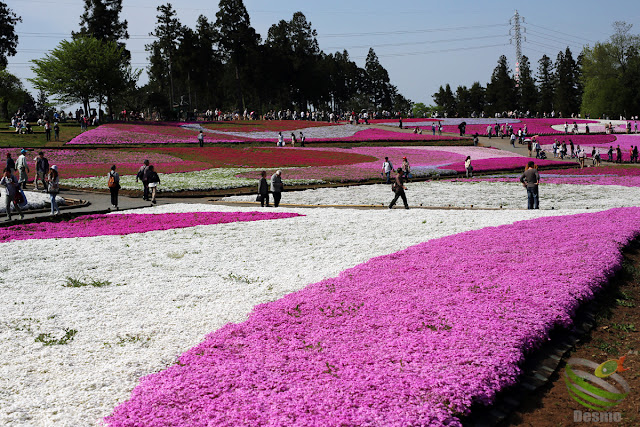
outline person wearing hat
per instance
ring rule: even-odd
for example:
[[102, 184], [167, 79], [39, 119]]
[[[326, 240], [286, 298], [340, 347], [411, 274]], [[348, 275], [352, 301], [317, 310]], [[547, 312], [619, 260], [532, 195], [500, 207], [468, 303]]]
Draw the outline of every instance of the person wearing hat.
[[18, 171], [19, 175], [18, 180], [19, 186], [26, 190], [26, 184], [28, 180], [28, 176], [29, 170], [27, 163], [26, 156], [27, 150], [23, 149], [22, 148], [20, 156], [16, 159], [16, 167]]
[[274, 201], [274, 207], [278, 208], [281, 198], [281, 193], [283, 190], [283, 185], [281, 177], [281, 170], [277, 170], [271, 177], [271, 191], [273, 195]]
[[404, 205], [405, 209], [409, 209], [407, 199], [405, 193], [406, 188], [404, 185], [405, 179], [404, 174], [402, 168], [398, 168], [396, 177], [394, 182], [392, 186], [392, 191], [396, 194], [389, 206], [389, 209], [392, 209], [397, 202], [398, 198], [402, 198]]
[[56, 197], [59, 192], [59, 180], [58, 169], [56, 165], [52, 165], [46, 177], [47, 187], [47, 192], [49, 193], [51, 205], [51, 215], [59, 215], [60, 213], [59, 208], [56, 201]]
[[403, 157], [402, 166], [403, 173], [405, 178], [408, 180], [411, 176], [410, 169], [410, 165], [408, 161], [407, 157]]

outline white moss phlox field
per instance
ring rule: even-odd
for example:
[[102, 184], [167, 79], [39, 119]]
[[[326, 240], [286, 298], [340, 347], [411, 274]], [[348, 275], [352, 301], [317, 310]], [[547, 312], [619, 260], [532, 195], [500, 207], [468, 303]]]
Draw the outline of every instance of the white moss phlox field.
[[[514, 182], [434, 181], [407, 183], [406, 195], [410, 206], [446, 207], [469, 207], [488, 208], [527, 209], [527, 198], [526, 189], [514, 178]], [[640, 188], [636, 187], [556, 184], [540, 184], [540, 209], [606, 209], [616, 207], [636, 206], [640, 197]], [[375, 206], [388, 205], [394, 196], [390, 185], [379, 184], [375, 185], [315, 189], [283, 193], [282, 203], [313, 205], [364, 205]], [[234, 196], [223, 199], [230, 201], [254, 201], [256, 196]]]
[[[459, 232], [560, 213], [547, 211], [464, 211], [313, 209], [279, 209], [306, 215], [289, 219], [211, 225], [119, 236], [14, 241], [2, 244], [0, 323], [0, 394], [0, 425], [62, 425], [66, 426], [95, 425], [119, 403], [127, 399], [141, 377], [160, 370], [173, 363], [178, 355], [202, 341], [205, 335], [230, 322], [242, 322], [256, 304], [271, 301], [380, 255], [392, 253], [418, 243]], [[134, 211], [140, 213], [212, 211], [253, 211], [257, 209], [202, 205], [169, 205]], [[59, 339], [72, 329], [78, 332], [66, 345], [47, 346], [35, 340], [41, 333]], [[76, 288], [62, 286], [69, 279], [111, 281], [109, 286]]]

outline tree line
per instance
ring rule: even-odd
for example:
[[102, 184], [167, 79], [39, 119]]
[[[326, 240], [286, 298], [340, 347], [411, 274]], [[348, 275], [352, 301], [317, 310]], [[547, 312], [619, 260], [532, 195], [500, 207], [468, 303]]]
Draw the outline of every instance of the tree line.
[[[412, 103], [400, 94], [373, 49], [369, 49], [364, 68], [357, 65], [345, 51], [326, 54], [319, 48], [316, 31], [302, 12], [295, 12], [290, 20], [281, 20], [270, 27], [264, 41], [251, 25], [250, 17], [242, 0], [221, 0], [214, 21], [200, 14], [193, 28], [181, 23], [171, 2], [158, 6], [155, 29], [150, 33], [154, 40], [147, 45], [149, 82], [141, 87], [137, 84], [141, 71], [133, 69], [125, 41], [129, 39], [127, 20], [121, 20], [122, 0], [84, 0], [84, 11], [80, 18], [80, 29], [44, 57], [32, 61], [35, 77], [30, 80], [38, 91], [39, 103], [31, 98], [30, 105], [43, 107], [51, 97], [56, 103], [81, 103], [88, 112], [91, 103], [112, 113], [125, 109], [139, 111], [156, 111], [164, 118], [175, 118], [178, 112], [219, 108], [228, 111], [255, 111], [265, 113], [270, 110], [290, 109], [301, 111], [317, 110], [346, 111], [408, 111]], [[0, 50], [0, 59], [15, 53], [17, 37], [7, 51]], [[2, 73], [9, 74], [0, 63], [0, 80], [12, 80]], [[24, 89], [13, 75], [16, 92]], [[3, 5], [9, 14], [13, 13], [0, 1], [0, 16]], [[15, 20], [8, 30], [14, 36]], [[14, 104], [20, 97], [13, 97]]]
[[[528, 56], [523, 56], [519, 65], [519, 81], [510, 69], [506, 56], [500, 57], [488, 83], [483, 87], [480, 82], [474, 82], [470, 87], [458, 86], [454, 94], [449, 83], [432, 95], [436, 106], [431, 109], [450, 116], [458, 116], [507, 114], [511, 112], [523, 115], [538, 116], [560, 116], [567, 117], [580, 115], [594, 117], [613, 116], [632, 117], [640, 114], [640, 36], [631, 33], [632, 25], [615, 21], [613, 34], [608, 41], [584, 47], [576, 59], [569, 47], [558, 53], [555, 61], [544, 54], [539, 61], [535, 77]], [[429, 110], [423, 105], [424, 110]]]

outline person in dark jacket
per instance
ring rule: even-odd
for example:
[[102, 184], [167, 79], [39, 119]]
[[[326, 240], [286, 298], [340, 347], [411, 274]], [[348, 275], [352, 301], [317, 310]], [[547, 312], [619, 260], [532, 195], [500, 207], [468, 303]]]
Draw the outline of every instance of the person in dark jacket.
[[392, 186], [392, 191], [396, 194], [389, 206], [391, 210], [396, 203], [399, 197], [401, 197], [404, 204], [405, 209], [409, 209], [405, 192], [406, 188], [403, 184], [406, 182], [402, 168], [398, 168], [396, 178], [395, 176], [395, 181]]
[[16, 170], [15, 162], [11, 156], [10, 152], [9, 154], [8, 152], [6, 155], [6, 169], [10, 170], [12, 172]]
[[160, 183], [159, 176], [155, 170], [153, 165], [149, 165], [147, 174], [148, 178], [148, 186], [151, 193], [151, 200], [152, 204], [156, 204], [156, 195], [157, 187]]
[[264, 207], [266, 202], [266, 207], [270, 207], [269, 202], [269, 185], [266, 178], [266, 171], [261, 171], [261, 178], [259, 182], [258, 189], [258, 196], [262, 207]]
[[148, 176], [149, 160], [145, 159], [142, 165], [138, 171], [136, 177], [136, 183], [142, 180], [143, 186], [143, 200], [149, 200], [149, 195]]
[[528, 209], [539, 209], [539, 195], [538, 188], [540, 177], [538, 170], [535, 166], [534, 161], [529, 161], [526, 168], [524, 172], [520, 177], [520, 181], [527, 190], [528, 205]]
[[[112, 165], [109, 173], [108, 174], [108, 187], [110, 192], [111, 198], [111, 207], [118, 210], [118, 195], [120, 187], [120, 179], [119, 175], [116, 171], [116, 165]], [[111, 178], [113, 178], [113, 185], [109, 185], [111, 181]]]

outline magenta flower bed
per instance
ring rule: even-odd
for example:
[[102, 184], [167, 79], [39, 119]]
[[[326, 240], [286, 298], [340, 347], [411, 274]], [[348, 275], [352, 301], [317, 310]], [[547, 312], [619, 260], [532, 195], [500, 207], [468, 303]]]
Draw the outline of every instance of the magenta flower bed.
[[614, 146], [617, 136], [609, 134], [587, 135], [583, 134], [575, 135], [566, 135], [563, 134], [559, 135], [553, 135], [539, 136], [538, 141], [544, 150], [548, 150], [556, 139], [560, 143], [565, 142], [567, 145], [567, 150], [570, 154], [570, 140], [574, 142], [574, 146], [580, 145], [586, 147], [592, 147], [596, 146], [601, 147], [608, 147], [612, 144]]
[[640, 168], [634, 167], [616, 167], [604, 166], [602, 167], [591, 167], [582, 169], [554, 170], [542, 171], [541, 178], [545, 183], [560, 184], [604, 185], [616, 185], [628, 187], [640, 187]]
[[[533, 160], [538, 167], [555, 166], [575, 166], [575, 162], [562, 162], [550, 160], [533, 159], [528, 157], [505, 157], [501, 158], [497, 158], [477, 160], [472, 160], [472, 166], [475, 172], [498, 171], [507, 171], [517, 169], [524, 169], [529, 161]], [[461, 162], [441, 167], [440, 169], [444, 169], [453, 170], [459, 173], [464, 173], [465, 169], [464, 162]]]
[[[165, 124], [130, 124], [115, 123], [102, 125], [94, 129], [82, 133], [66, 144], [71, 145], [86, 145], [90, 144], [103, 145], [134, 144], [196, 144], [198, 132], [193, 129], [179, 127], [183, 123]], [[383, 141], [424, 141], [447, 140], [457, 140], [461, 138], [450, 136], [436, 137], [430, 134], [421, 135], [371, 128], [367, 128], [349, 137], [333, 138], [307, 138], [307, 142], [360, 142]], [[276, 137], [266, 139], [262, 138], [252, 138], [248, 136], [236, 136], [221, 131], [219, 132], [207, 132], [204, 139], [208, 143], [232, 143], [247, 142], [275, 144]]]
[[[545, 341], [554, 327], [568, 327], [579, 304], [591, 299], [621, 265], [621, 248], [640, 234], [640, 208], [621, 208], [597, 213], [545, 218], [477, 230], [426, 242], [393, 254], [376, 258], [269, 304], [258, 305], [245, 323], [227, 325], [181, 356], [176, 364], [164, 371], [144, 377], [132, 393], [130, 400], [119, 405], [105, 421], [111, 426], [226, 425], [461, 425], [458, 415], [467, 413], [474, 402], [490, 403], [497, 392], [517, 381], [520, 365], [527, 353]], [[564, 269], [540, 269], [527, 252], [532, 241], [556, 242], [552, 245], [537, 245], [536, 256], [540, 259], [573, 259]], [[575, 233], [575, 229], [587, 229], [598, 223], [601, 233]]]
[[93, 215], [82, 216], [67, 222], [52, 223], [46, 222], [12, 226], [0, 229], [0, 243], [16, 240], [64, 238], [83, 237], [90, 237], [108, 235], [123, 235], [153, 231], [192, 227], [199, 225], [205, 225], [289, 218], [302, 215], [291, 213], [233, 212], [195, 212], [191, 213], [135, 214]]

